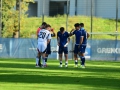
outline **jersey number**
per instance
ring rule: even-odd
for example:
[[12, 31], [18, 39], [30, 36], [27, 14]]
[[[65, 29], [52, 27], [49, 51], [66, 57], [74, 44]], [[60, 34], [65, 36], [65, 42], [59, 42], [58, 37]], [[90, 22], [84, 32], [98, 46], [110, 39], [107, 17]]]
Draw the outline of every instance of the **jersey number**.
[[39, 38], [40, 38], [44, 39], [46, 34], [45, 32], [40, 32]]

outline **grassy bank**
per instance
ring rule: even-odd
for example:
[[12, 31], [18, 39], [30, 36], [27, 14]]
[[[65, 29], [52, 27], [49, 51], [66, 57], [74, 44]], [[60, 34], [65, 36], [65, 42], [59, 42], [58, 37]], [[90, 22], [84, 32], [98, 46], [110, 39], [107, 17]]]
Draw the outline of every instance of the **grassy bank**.
[[[116, 28], [116, 24], [115, 20], [109, 19], [98, 18], [94, 17], [93, 20], [93, 32], [99, 32], [97, 33], [101, 32], [105, 33], [107, 32], [111, 32], [111, 33], [115, 32]], [[42, 21], [42, 20], [43, 19], [34, 17], [32, 18], [26, 18], [24, 23], [22, 23], [21, 32], [21, 37], [31, 37], [31, 35], [35, 35], [36, 33], [36, 29], [41, 25]], [[70, 31], [73, 27], [74, 29], [74, 25], [76, 22], [80, 22], [78, 23], [83, 22], [85, 24], [85, 28], [89, 33], [91, 29], [91, 18], [86, 16], [70, 16], [68, 20], [68, 30], [66, 31]], [[50, 24], [55, 30], [55, 32], [57, 32], [61, 26], [66, 27], [66, 16], [57, 16], [55, 17], [45, 17], [45, 20], [44, 21]], [[115, 38], [114, 35], [93, 35], [94, 38], [98, 38], [99, 40], [99, 38], [108, 39], [113, 39]], [[118, 30], [120, 30], [120, 21], [118, 24], [118, 27], [119, 25]], [[120, 31], [119, 32], [120, 34]]]

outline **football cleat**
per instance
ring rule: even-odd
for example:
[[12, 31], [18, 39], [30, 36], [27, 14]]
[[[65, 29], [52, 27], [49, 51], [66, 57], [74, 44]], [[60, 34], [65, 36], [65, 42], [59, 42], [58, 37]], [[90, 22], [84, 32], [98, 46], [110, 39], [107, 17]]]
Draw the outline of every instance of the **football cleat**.
[[86, 66], [82, 65], [79, 67], [85, 69], [85, 67]]
[[62, 67], [62, 65], [59, 65], [59, 67]]
[[69, 65], [65, 65], [66, 69], [68, 66]]
[[76, 68], [78, 68], [78, 65], [73, 66]]
[[34, 66], [37, 67], [41, 67], [38, 65]]

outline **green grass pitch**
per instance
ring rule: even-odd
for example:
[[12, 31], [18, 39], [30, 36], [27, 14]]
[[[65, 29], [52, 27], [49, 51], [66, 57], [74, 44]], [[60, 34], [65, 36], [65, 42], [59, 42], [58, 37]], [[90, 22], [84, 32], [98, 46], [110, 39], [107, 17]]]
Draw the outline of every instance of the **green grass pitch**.
[[78, 68], [74, 68], [74, 61], [72, 60], [69, 61], [69, 67], [67, 68], [64, 67], [60, 68], [58, 67], [59, 63], [59, 61], [57, 60], [49, 60], [48, 63], [48, 67], [44, 68], [35, 68], [35, 60], [33, 59], [1, 59], [0, 57], [0, 90], [120, 90], [120, 62], [114, 61], [86, 61], [86, 68], [84, 69]]

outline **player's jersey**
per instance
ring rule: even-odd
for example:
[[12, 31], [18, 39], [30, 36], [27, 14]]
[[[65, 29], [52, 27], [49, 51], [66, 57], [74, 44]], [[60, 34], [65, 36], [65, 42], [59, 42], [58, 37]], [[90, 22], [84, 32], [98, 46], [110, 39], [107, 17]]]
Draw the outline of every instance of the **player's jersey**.
[[76, 30], [73, 32], [73, 36], [74, 34], [76, 38], [76, 45], [79, 45], [80, 43], [81, 31], [80, 30]]
[[80, 29], [81, 33], [81, 37], [85, 37], [83, 38], [83, 42], [82, 45], [86, 45], [87, 43], [87, 33], [85, 29], [83, 28]]
[[64, 46], [67, 42], [68, 36], [69, 38], [69, 33], [65, 31], [63, 34], [59, 31], [57, 34], [58, 37], [60, 41], [58, 42], [60, 42], [60, 46], [64, 47]]
[[45, 29], [41, 29], [38, 34], [38, 42], [47, 42], [47, 39], [51, 39], [51, 35], [49, 31]]

